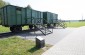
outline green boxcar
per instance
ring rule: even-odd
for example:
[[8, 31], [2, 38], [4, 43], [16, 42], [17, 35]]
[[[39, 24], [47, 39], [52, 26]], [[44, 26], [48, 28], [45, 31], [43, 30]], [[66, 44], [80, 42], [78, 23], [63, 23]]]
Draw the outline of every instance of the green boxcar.
[[43, 19], [44, 17], [43, 23], [45, 24], [50, 23], [48, 24], [52, 23], [49, 21], [52, 21], [50, 17], [50, 12], [43, 12]]
[[43, 19], [44, 17], [43, 23], [46, 24], [51, 24], [56, 23], [58, 19], [58, 15], [50, 12], [43, 12]]
[[26, 18], [27, 22], [26, 23], [30, 25], [39, 24], [43, 24], [43, 16], [42, 12], [31, 9], [27, 7], [26, 9], [25, 7], [26, 11]]
[[34, 24], [36, 23], [37, 24], [43, 24], [43, 17], [41, 16], [43, 16], [42, 12], [38, 11], [36, 11], [36, 14], [34, 19], [34, 21], [35, 19]]
[[0, 11], [1, 15], [1, 22], [2, 20], [1, 24], [6, 27], [10, 27], [10, 30], [13, 32], [17, 31], [21, 31], [22, 30], [22, 26], [27, 25], [29, 25], [29, 27], [31, 30], [33, 26], [39, 24], [39, 25], [48, 24], [55, 24], [57, 22], [58, 16], [59, 15], [49, 12], [43, 12], [32, 9], [28, 7], [25, 8], [11, 5], [8, 5], [3, 7], [0, 9], [1, 13]]
[[53, 23], [56, 23], [58, 20], [58, 14], [53, 14]]
[[2, 25], [4, 26], [8, 26], [8, 27], [12, 26], [16, 25], [14, 26], [21, 25], [25, 25], [25, 9], [21, 7], [20, 7], [9, 5], [6, 6], [1, 8], [1, 12], [2, 20]]

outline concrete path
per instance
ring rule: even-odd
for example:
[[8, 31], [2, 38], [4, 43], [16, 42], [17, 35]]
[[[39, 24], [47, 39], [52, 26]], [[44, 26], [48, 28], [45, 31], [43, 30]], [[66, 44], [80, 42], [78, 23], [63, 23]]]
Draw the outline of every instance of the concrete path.
[[36, 35], [34, 33], [34, 32], [27, 33], [29, 32], [23, 34], [19, 34], [18, 36], [22, 36], [21, 37], [26, 39], [35, 40], [35, 38], [37, 34], [37, 36], [40, 36], [45, 39], [45, 43], [48, 44], [54, 45], [64, 38], [72, 32], [76, 30], [78, 28], [68, 28], [64, 29], [60, 28], [60, 29], [55, 28], [53, 31], [53, 33], [45, 36], [39, 31], [36, 32], [36, 34]]
[[41, 55], [85, 55], [85, 27], [81, 27], [77, 29], [73, 32], [67, 36], [57, 43], [51, 48]]

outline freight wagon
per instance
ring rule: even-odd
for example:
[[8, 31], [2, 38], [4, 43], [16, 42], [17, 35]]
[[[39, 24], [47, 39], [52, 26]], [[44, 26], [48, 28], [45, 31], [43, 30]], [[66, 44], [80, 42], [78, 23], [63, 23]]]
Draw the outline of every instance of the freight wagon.
[[49, 12], [43, 12], [32, 9], [28, 7], [24, 7], [26, 8], [10, 5], [6, 5], [8, 6], [5, 6], [0, 9], [1, 13], [1, 25], [6, 27], [10, 27], [10, 31], [14, 32], [21, 31], [22, 31], [22, 26], [29, 25], [29, 28], [32, 29], [34, 25], [35, 28], [35, 25], [42, 25], [47, 24], [47, 26], [50, 26], [51, 24], [55, 25], [58, 19], [58, 14], [56, 14]]
[[43, 12], [43, 18], [45, 21], [44, 20], [43, 24], [47, 24], [48, 27], [52, 26], [51, 25], [52, 23], [53, 27], [54, 25], [55, 27], [58, 20], [58, 14], [56, 14], [49, 12]]

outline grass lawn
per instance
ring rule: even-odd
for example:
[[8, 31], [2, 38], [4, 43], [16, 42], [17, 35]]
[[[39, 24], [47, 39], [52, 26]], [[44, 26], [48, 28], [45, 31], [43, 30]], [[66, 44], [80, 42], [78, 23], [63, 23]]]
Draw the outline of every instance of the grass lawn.
[[9, 27], [5, 27], [1, 25], [0, 26], [0, 33], [9, 32], [10, 32], [10, 31]]
[[[0, 55], [40, 55], [45, 51], [47, 51], [43, 49], [39, 49], [35, 47], [35, 42], [34, 41], [22, 39], [18, 37], [10, 37], [8, 38], [0, 39]], [[52, 46], [50, 45], [46, 45], [46, 48], [44, 49], [47, 49]]]
[[68, 28], [69, 27], [78, 27], [85, 26], [85, 21], [81, 21], [79, 22], [66, 22]]
[[[1, 25], [0, 26], [0, 33], [10, 32], [10, 28], [9, 27], [5, 27]], [[28, 26], [24, 26], [23, 28], [22, 26], [22, 30], [25, 30], [29, 28]]]

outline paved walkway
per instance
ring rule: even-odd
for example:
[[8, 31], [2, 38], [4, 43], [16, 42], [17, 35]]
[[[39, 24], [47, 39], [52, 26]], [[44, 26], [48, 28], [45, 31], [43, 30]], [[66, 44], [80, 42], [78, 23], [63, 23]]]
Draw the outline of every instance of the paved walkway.
[[36, 35], [38, 36], [40, 36], [45, 39], [45, 43], [48, 44], [54, 45], [60, 41], [72, 32], [78, 28], [68, 28], [64, 29], [60, 28], [62, 29], [54, 29], [52, 34], [47, 35], [45, 36], [39, 31], [36, 32], [36, 34], [35, 36], [34, 32], [31, 32], [27, 33], [29, 32], [22, 34], [17, 35], [20, 36], [23, 38], [34, 40], [35, 40], [35, 39]]
[[56, 44], [51, 48], [41, 55], [85, 55], [85, 27], [81, 27], [77, 29], [73, 32], [67, 36], [59, 42]]

